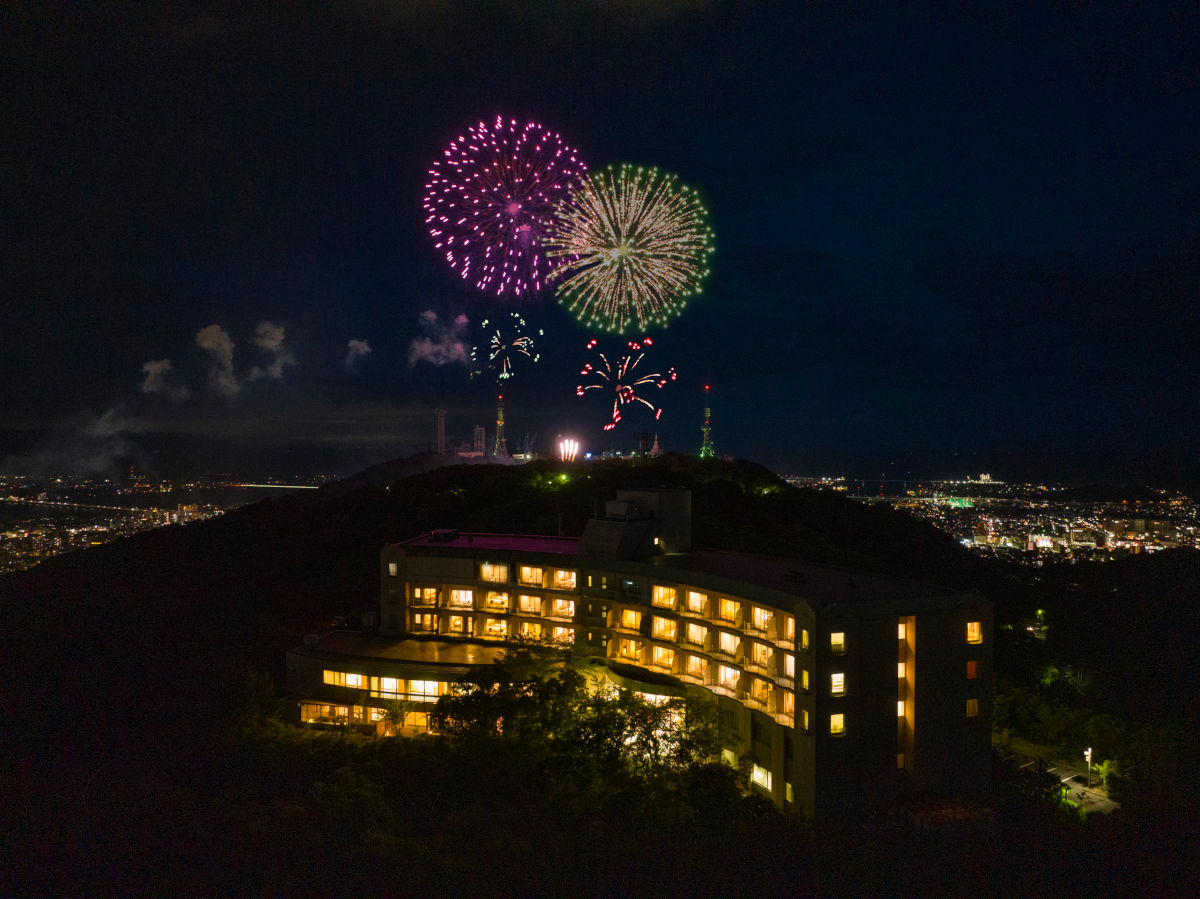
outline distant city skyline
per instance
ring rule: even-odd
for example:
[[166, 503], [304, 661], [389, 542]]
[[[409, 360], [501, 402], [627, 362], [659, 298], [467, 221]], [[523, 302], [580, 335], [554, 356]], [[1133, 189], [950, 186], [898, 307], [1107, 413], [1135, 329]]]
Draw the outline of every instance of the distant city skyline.
[[[586, 451], [636, 447], [640, 430], [657, 434], [664, 451], [699, 451], [708, 383], [715, 451], [795, 473], [956, 477], [984, 470], [1012, 480], [1151, 483], [1200, 490], [1200, 229], [1200, 10], [1194, 7], [943, 7], [734, 4], [691, 0], [664, 4], [365, 4], [316, 10], [285, 6], [190, 10], [170, 6], [6, 9], [0, 84], [4, 298], [0, 305], [0, 471], [122, 471], [132, 464], [162, 474], [243, 470], [345, 473], [432, 447], [435, 409], [446, 409], [447, 445], [473, 440], [475, 425], [494, 429], [496, 384], [469, 374], [482, 320], [515, 309], [537, 330], [540, 359], [504, 382], [507, 445], [531, 439], [548, 455], [559, 433], [580, 439]], [[592, 333], [557, 303], [550, 287], [518, 303], [482, 294], [450, 268], [428, 235], [421, 204], [431, 165], [468, 126], [499, 115], [546, 124], [596, 169], [624, 162], [657, 166], [700, 192], [715, 232], [711, 277], [669, 328], [654, 330], [656, 363], [679, 374], [661, 393], [662, 419], [632, 408], [611, 434], [602, 433], [612, 403], [573, 393]]]

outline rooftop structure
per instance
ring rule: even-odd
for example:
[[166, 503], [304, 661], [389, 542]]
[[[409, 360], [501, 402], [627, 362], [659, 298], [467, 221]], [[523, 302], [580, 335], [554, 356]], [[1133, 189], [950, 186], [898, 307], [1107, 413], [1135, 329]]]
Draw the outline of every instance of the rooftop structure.
[[991, 604], [977, 593], [960, 593], [896, 579], [776, 558], [692, 548], [690, 494], [687, 490], [622, 490], [580, 538], [433, 531], [383, 548], [380, 559], [380, 603], [377, 633], [318, 637], [289, 653], [288, 678], [305, 721], [380, 723], [388, 700], [402, 698], [416, 703], [410, 727], [427, 726], [427, 710], [471, 666], [489, 661], [515, 640], [586, 646], [616, 682], [652, 696], [707, 695], [719, 704], [724, 759], [749, 765], [752, 786], [781, 807], [818, 819], [851, 820], [881, 812], [910, 795], [980, 796], [990, 783]]

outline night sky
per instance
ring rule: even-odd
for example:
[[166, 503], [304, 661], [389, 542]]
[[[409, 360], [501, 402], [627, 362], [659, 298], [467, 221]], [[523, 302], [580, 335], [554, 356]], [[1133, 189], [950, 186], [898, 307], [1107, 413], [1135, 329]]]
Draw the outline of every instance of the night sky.
[[[1200, 15], [1195, 4], [1058, 5], [637, 2], [408, 2], [319, 5], [85, 4], [62, 11], [8, 3], [0, 30], [0, 284], [0, 471], [200, 473], [246, 469], [283, 474], [338, 472], [430, 448], [438, 406], [454, 443], [494, 420], [493, 388], [456, 361], [409, 364], [412, 341], [447, 336], [421, 322], [431, 310], [444, 328], [465, 314], [469, 347], [483, 318], [516, 307], [539, 330], [542, 359], [506, 386], [509, 448], [571, 432], [591, 450], [632, 448], [642, 428], [657, 432], [663, 449], [698, 450], [705, 384], [711, 384], [716, 450], [794, 473], [944, 478], [988, 471], [996, 478], [1196, 485], [1200, 439]], [[644, 364], [676, 367], [680, 378], [661, 392], [662, 421], [632, 412], [608, 435], [604, 399], [574, 396], [589, 334], [558, 305], [551, 290], [517, 305], [478, 294], [450, 270], [426, 234], [421, 203], [429, 164], [471, 124], [497, 115], [541, 121], [578, 149], [593, 170], [617, 162], [658, 165], [699, 190], [710, 207], [716, 247], [708, 288], [656, 342]]]

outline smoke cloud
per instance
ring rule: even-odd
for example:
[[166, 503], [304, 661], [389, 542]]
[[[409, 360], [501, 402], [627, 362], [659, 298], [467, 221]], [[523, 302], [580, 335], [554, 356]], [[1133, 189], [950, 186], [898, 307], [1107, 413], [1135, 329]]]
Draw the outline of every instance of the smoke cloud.
[[257, 325], [254, 343], [271, 358], [265, 369], [257, 366], [251, 369], [247, 376], [248, 382], [268, 377], [275, 380], [282, 380], [284, 367], [299, 364], [284, 342], [284, 327], [269, 321], [262, 321]]
[[409, 349], [409, 363], [411, 367], [422, 361], [439, 367], [449, 364], [460, 364], [466, 366], [470, 364], [469, 349], [464, 341], [468, 325], [467, 317], [461, 314], [447, 324], [443, 324], [434, 310], [425, 310], [418, 319], [427, 336], [412, 340]]
[[348, 353], [345, 360], [345, 367], [350, 370], [356, 360], [366, 355], [371, 353], [371, 349], [366, 340], [349, 339], [348, 344]]
[[39, 476], [72, 474], [91, 475], [110, 473], [115, 470], [118, 464], [141, 456], [140, 450], [129, 441], [128, 435], [145, 429], [143, 424], [125, 414], [118, 406], [106, 411], [97, 417], [71, 423], [48, 434], [42, 447], [31, 453], [4, 457], [0, 462], [3, 468]]
[[219, 394], [229, 397], [237, 395], [241, 389], [241, 385], [233, 370], [233, 356], [234, 344], [230, 337], [219, 325], [214, 324], [201, 329], [196, 336], [196, 343], [212, 356], [213, 364], [209, 374], [209, 386]]
[[189, 390], [184, 386], [172, 383], [168, 380], [168, 374], [172, 368], [171, 362], [167, 359], [147, 361], [143, 364], [142, 369], [144, 377], [141, 387], [142, 393], [163, 395], [174, 402], [181, 402], [187, 399], [190, 394]]

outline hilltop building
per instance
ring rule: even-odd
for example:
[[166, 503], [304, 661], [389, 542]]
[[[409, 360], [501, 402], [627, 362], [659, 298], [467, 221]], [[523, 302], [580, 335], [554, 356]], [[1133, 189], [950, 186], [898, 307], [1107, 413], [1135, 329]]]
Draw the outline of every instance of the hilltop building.
[[774, 558], [691, 547], [691, 494], [685, 490], [626, 490], [577, 538], [436, 531], [383, 547], [380, 558], [380, 603], [377, 629], [313, 637], [288, 653], [288, 681], [304, 721], [382, 726], [383, 710], [393, 698], [413, 701], [408, 727], [425, 728], [430, 707], [468, 667], [493, 661], [514, 639], [588, 645], [614, 682], [651, 696], [711, 695], [719, 704], [724, 759], [749, 762], [752, 785], [781, 807], [821, 820], [859, 820], [913, 794], [984, 795], [990, 785], [991, 604], [976, 592], [957, 593], [910, 582]]

